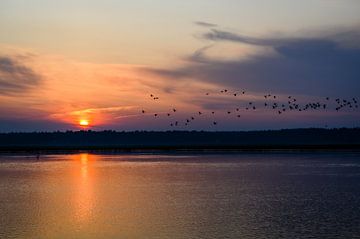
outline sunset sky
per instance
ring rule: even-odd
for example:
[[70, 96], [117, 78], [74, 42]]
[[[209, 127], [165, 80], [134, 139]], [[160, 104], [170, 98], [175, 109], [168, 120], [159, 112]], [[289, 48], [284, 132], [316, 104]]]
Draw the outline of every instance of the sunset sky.
[[[43, 131], [87, 129], [98, 130], [110, 129], [117, 130], [239, 130], [308, 127], [360, 127], [360, 109], [345, 107], [336, 112], [336, 98], [353, 102], [360, 99], [360, 0], [275, 0], [271, 1], [249, 0], [194, 0], [190, 1], [160, 0], [31, 0], [0, 0], [0, 132], [21, 131]], [[300, 112], [285, 112], [280, 115], [276, 111], [263, 107], [266, 94], [276, 95], [278, 104], [286, 103], [289, 96], [296, 98], [299, 104], [304, 105], [310, 102], [327, 102], [327, 110], [311, 110]], [[257, 106], [257, 110], [246, 110], [249, 101]], [[187, 127], [183, 123], [192, 116], [196, 118]], [[169, 125], [179, 121], [179, 126], [175, 128]], [[156, 96], [160, 100], [153, 100], [149, 94]], [[219, 93], [226, 88], [228, 93]], [[247, 93], [234, 96], [243, 91]]]

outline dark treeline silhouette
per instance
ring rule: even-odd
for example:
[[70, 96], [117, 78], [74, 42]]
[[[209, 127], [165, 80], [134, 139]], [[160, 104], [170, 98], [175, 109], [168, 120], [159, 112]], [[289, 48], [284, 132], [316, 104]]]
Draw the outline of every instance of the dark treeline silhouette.
[[259, 131], [219, 132], [191, 131], [166, 131], [162, 132], [144, 131], [125, 132], [107, 131], [78, 131], [56, 132], [12, 133], [0, 133], [0, 149], [4, 151], [18, 150], [65, 149], [112, 149], [116, 150], [129, 149], [214, 149], [277, 149], [296, 148], [313, 149], [322, 148], [331, 149], [336, 147], [357, 149], [360, 148], [360, 128], [321, 129], [313, 128], [307, 129], [291, 129]]

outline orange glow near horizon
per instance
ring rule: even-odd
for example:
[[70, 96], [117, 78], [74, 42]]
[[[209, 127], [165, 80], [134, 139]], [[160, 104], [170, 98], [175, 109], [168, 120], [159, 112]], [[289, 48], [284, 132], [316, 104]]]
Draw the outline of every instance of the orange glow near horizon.
[[89, 121], [84, 119], [82, 120], [80, 120], [79, 123], [80, 126], [85, 127], [89, 126]]

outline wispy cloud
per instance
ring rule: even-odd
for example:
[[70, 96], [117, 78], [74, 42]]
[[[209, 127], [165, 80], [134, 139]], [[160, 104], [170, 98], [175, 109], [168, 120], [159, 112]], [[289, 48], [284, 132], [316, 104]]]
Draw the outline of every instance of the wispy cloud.
[[255, 45], [268, 46], [273, 46], [279, 44], [284, 40], [282, 39], [261, 38], [259, 38], [253, 37], [234, 33], [230, 32], [213, 29], [210, 30], [210, 31], [203, 34], [202, 37], [205, 39], [215, 41], [229, 41], [243, 43]]
[[107, 107], [89, 108], [72, 111], [63, 113], [56, 113], [51, 115], [51, 118], [57, 118], [61, 119], [74, 116], [75, 117], [81, 117], [94, 115], [105, 114], [113, 115], [115, 116], [125, 112], [128, 112], [138, 107], [134, 106], [117, 106], [115, 107]]
[[209, 23], [210, 22], [199, 21], [195, 21], [194, 24], [199, 26], [208, 28], [213, 27], [217, 27], [217, 24]]
[[31, 88], [37, 85], [41, 82], [42, 77], [29, 67], [25, 65], [23, 61], [28, 59], [22, 57], [0, 56], [0, 94], [5, 95], [9, 95], [22, 92]]
[[72, 115], [80, 115], [85, 114], [102, 113], [114, 113], [129, 110], [136, 108], [136, 106], [118, 106], [116, 107], [108, 107], [94, 108], [90, 108], [81, 110], [73, 111], [68, 114]]

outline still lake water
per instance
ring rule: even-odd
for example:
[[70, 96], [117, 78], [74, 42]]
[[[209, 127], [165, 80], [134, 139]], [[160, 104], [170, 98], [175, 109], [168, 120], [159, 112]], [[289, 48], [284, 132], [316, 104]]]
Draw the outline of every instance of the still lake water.
[[39, 161], [33, 156], [0, 156], [0, 238], [164, 238], [360, 238], [360, 153], [315, 153], [293, 154], [289, 153], [277, 154], [268, 154], [165, 155], [101, 155], [83, 154], [42, 156]]

